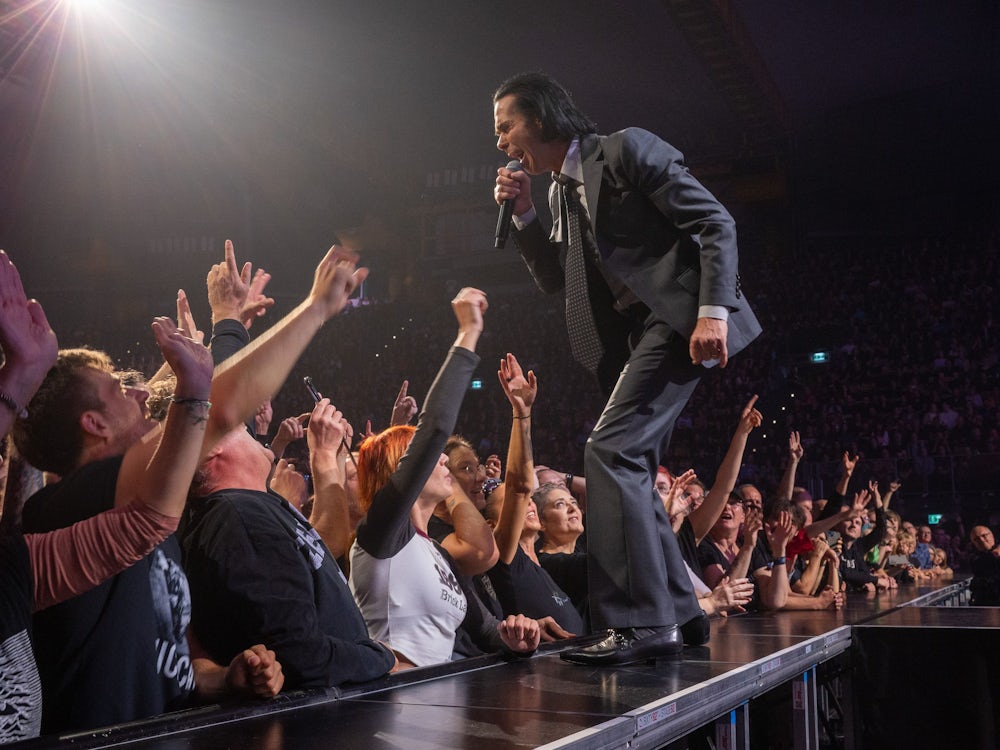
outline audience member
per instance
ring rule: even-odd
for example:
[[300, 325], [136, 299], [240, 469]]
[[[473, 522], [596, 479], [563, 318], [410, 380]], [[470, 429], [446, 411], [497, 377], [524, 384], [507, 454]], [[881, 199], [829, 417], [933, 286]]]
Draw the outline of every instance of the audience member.
[[[266, 487], [274, 454], [257, 443], [246, 430], [236, 429], [229, 434], [208, 454], [197, 475], [180, 534], [192, 599], [192, 629], [199, 642], [214, 659], [224, 662], [251, 643], [265, 643], [282, 663], [288, 688], [322, 687], [369, 680], [387, 673], [396, 663], [390, 650], [369, 638], [365, 624], [333, 554], [295, 506]], [[336, 457], [344, 430], [343, 418], [325, 398], [315, 405], [308, 432], [326, 436], [323, 448], [313, 452], [315, 463], [327, 462], [317, 496], [339, 481]], [[346, 500], [340, 487], [341, 529], [346, 529]]]
[[970, 533], [970, 540], [974, 550], [972, 555], [970, 568], [973, 576], [969, 586], [972, 606], [1000, 606], [1000, 545], [996, 544], [993, 533], [987, 526], [974, 526]]
[[453, 658], [457, 631], [462, 627], [480, 649], [490, 651], [504, 648], [528, 654], [536, 648], [540, 637], [538, 623], [520, 615], [496, 622], [451, 563], [446, 552], [426, 536], [428, 520], [439, 503], [452, 496], [452, 477], [442, 452], [478, 358], [474, 351], [483, 327], [483, 315], [487, 307], [486, 296], [479, 290], [464, 288], [451, 303], [459, 324], [459, 333], [428, 395], [417, 427], [396, 426], [365, 440], [359, 454], [359, 490], [367, 514], [357, 529], [357, 537], [351, 551], [351, 587], [372, 636], [384, 642], [394, 652], [401, 668], [439, 663]]
[[535, 479], [531, 451], [531, 412], [537, 396], [538, 386], [533, 370], [524, 373], [514, 354], [508, 354], [500, 363], [498, 374], [501, 386], [513, 410], [511, 433], [502, 501], [490, 505], [489, 516], [495, 523], [494, 531], [500, 560], [487, 572], [505, 615], [523, 613], [546, 624], [542, 636], [547, 640], [585, 634], [583, 621], [570, 598], [539, 563], [535, 547], [540, 529], [537, 508], [532, 497]]
[[[0, 744], [39, 735], [42, 721], [42, 688], [31, 645], [30, 614], [84, 593], [142, 559], [175, 530], [186, 494], [181, 487], [193, 472], [206, 422], [199, 413], [190, 414], [183, 407], [173, 409], [149, 468], [149, 479], [135, 487], [126, 503], [59, 530], [22, 536], [13, 533], [0, 536], [0, 556], [6, 576], [0, 599], [0, 692], [4, 697], [4, 719], [0, 726]], [[0, 251], [0, 346], [5, 357], [0, 372], [0, 440], [5, 438], [16, 417], [24, 419], [24, 409], [57, 359], [57, 340], [39, 303], [26, 300], [17, 271], [5, 253]], [[181, 388], [189, 392], [208, 391], [212, 367], [208, 354], [200, 344], [182, 337], [167, 318], [153, 323], [154, 335], [167, 361], [180, 375]], [[240, 656], [240, 669], [232, 671], [233, 687], [260, 681], [267, 690], [281, 688], [281, 671], [272, 654], [259, 647]]]
[[585, 547], [579, 544], [584, 533], [583, 518], [578, 502], [570, 493], [562, 482], [541, 484], [531, 496], [537, 510], [542, 538], [538, 551], [538, 563], [546, 570], [561, 590], [565, 591], [586, 623], [588, 590], [587, 581], [587, 563]]
[[[226, 668], [211, 663], [187, 643], [190, 599], [176, 541], [171, 537], [142, 562], [87, 594], [36, 615], [34, 625], [45, 702], [44, 731], [101, 726], [157, 714], [182, 702], [194, 690], [214, 695], [246, 666], [235, 663]], [[174, 484], [186, 494], [191, 475], [166, 471], [151, 460], [167, 437], [163, 427], [147, 418], [140, 403], [145, 394], [130, 394], [119, 384], [107, 355], [80, 349], [63, 352], [13, 431], [20, 451], [35, 467], [60, 473], [64, 479], [38, 492], [25, 506], [24, 523], [27, 531], [44, 531], [64, 527], [111, 507], [120, 507], [144, 486], [161, 492]], [[228, 433], [244, 424], [285, 379], [293, 361], [323, 322], [334, 314], [365, 275], [364, 269], [354, 272], [354, 259], [334, 249], [320, 263], [309, 297], [257, 343], [216, 369], [210, 388], [182, 383], [180, 372], [172, 407], [206, 423], [204, 445], [188, 440], [182, 447], [197, 462], [199, 451], [208, 452]], [[226, 242], [226, 260], [209, 271], [209, 290], [221, 293], [238, 313], [250, 292], [237, 266], [231, 242]], [[109, 681], [108, 664], [121, 665]]]

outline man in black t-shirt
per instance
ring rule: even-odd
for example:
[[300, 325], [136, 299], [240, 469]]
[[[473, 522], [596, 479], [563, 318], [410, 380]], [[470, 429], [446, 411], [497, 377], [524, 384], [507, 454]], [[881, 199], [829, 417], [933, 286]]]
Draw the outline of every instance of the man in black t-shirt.
[[[375, 679], [396, 665], [391, 650], [369, 638], [365, 623], [342, 572], [317, 531], [296, 509], [266, 486], [274, 455], [241, 429], [223, 439], [206, 459], [197, 476], [179, 532], [194, 605], [193, 633], [212, 658], [224, 663], [251, 644], [261, 642], [274, 651], [285, 672], [289, 688], [326, 687]], [[340, 514], [343, 528], [347, 526], [347, 505], [337, 459], [346, 423], [326, 398], [320, 400], [311, 415], [307, 434], [316, 492], [314, 513]]]

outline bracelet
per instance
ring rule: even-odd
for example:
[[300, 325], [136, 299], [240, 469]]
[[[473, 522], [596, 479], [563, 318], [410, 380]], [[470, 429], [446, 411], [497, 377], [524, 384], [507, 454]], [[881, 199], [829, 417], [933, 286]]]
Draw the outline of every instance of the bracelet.
[[10, 408], [17, 418], [24, 419], [28, 418], [28, 412], [26, 407], [19, 407], [12, 397], [4, 391], [0, 390], [0, 401]]
[[567, 472], [564, 477], [565, 484], [568, 490], [571, 487], [574, 476], [572, 473]]
[[205, 399], [191, 398], [179, 398], [175, 396], [171, 396], [167, 399], [175, 404], [187, 406], [188, 405], [202, 405], [209, 409], [212, 405], [211, 402]]
[[515, 415], [513, 415], [513, 419], [516, 419], [521, 420], [530, 418], [530, 414], [521, 416]]
[[774, 560], [774, 564], [777, 565], [781, 565], [786, 564], [787, 560], [785, 556], [781, 556], [783, 557], [775, 558]]

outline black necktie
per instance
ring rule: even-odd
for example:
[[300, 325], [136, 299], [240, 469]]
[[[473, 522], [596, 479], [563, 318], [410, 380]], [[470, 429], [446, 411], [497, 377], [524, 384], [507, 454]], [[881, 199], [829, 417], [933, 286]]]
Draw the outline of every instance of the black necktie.
[[566, 214], [566, 231], [567, 247], [565, 272], [566, 321], [572, 353], [575, 359], [590, 370], [596, 372], [604, 352], [591, 305], [581, 218], [583, 210], [575, 190], [575, 181], [559, 182]]

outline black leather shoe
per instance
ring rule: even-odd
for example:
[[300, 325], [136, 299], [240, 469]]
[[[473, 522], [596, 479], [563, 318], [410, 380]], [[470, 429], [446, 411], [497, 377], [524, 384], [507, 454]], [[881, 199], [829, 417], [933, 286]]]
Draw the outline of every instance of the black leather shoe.
[[654, 628], [633, 628], [611, 629], [603, 640], [591, 646], [562, 652], [560, 656], [564, 660], [579, 664], [598, 666], [609, 666], [624, 665], [654, 659], [658, 657], [671, 657], [679, 655], [683, 649], [683, 641], [677, 625]]
[[685, 645], [690, 646], [699, 646], [703, 645], [709, 641], [711, 628], [709, 618], [703, 611], [699, 615], [680, 626], [681, 634]]

